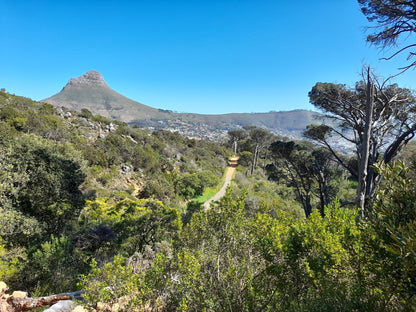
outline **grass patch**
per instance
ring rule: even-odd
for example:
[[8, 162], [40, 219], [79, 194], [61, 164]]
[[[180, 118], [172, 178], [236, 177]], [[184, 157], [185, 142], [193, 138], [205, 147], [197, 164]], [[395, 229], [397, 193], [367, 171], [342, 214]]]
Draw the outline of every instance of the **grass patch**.
[[202, 204], [209, 200], [211, 198], [221, 189], [225, 182], [226, 175], [228, 168], [227, 166], [226, 168], [221, 179], [220, 178], [220, 183], [215, 186], [205, 188], [203, 195], [196, 197], [193, 199], [192, 200], [193, 203], [198, 204]]

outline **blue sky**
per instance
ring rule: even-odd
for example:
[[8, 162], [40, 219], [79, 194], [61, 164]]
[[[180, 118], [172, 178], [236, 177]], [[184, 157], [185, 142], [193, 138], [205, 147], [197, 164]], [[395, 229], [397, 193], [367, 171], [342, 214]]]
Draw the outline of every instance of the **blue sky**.
[[[40, 100], [59, 92], [70, 78], [79, 76], [90, 70], [99, 71], [111, 88], [132, 99], [153, 107], [183, 112], [205, 113], [260, 112], [313, 108], [306, 96], [317, 81], [351, 84], [358, 80], [363, 65], [371, 65], [381, 77], [397, 73], [397, 67], [407, 64], [404, 57], [391, 61], [379, 61], [381, 57], [390, 55], [394, 50], [382, 52], [365, 43], [367, 21], [360, 11], [356, 0], [302, 0], [294, 1], [272, 0], [138, 0], [98, 1], [58, 0], [50, 1], [0, 0], [0, 87], [12, 93]], [[416, 89], [416, 72], [412, 70], [394, 80], [401, 86]]]

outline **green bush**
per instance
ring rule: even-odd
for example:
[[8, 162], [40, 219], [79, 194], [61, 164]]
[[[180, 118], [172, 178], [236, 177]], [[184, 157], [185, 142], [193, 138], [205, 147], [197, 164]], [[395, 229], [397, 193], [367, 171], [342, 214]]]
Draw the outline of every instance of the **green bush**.
[[92, 112], [85, 108], [82, 108], [79, 114], [80, 117], [83, 117], [87, 119], [91, 119], [93, 116]]
[[189, 173], [180, 175], [177, 180], [175, 186], [177, 193], [187, 199], [202, 195], [206, 187], [215, 186], [219, 181], [219, 177], [210, 172], [204, 171], [205, 172], [193, 173]]
[[17, 255], [16, 251], [11, 251], [7, 250], [5, 245], [4, 245], [3, 241], [0, 236], [0, 281], [8, 282], [13, 279], [16, 274], [17, 274], [19, 270], [18, 269], [19, 259]]
[[416, 162], [407, 167], [404, 162], [399, 161], [388, 165], [381, 165], [377, 166], [377, 172], [383, 176], [383, 182], [375, 198], [374, 203], [370, 208], [370, 214], [369, 219], [371, 227], [379, 239], [377, 246], [375, 250], [385, 257], [377, 259], [381, 270], [388, 272], [388, 276], [379, 275], [381, 281], [386, 283], [380, 287], [385, 291], [395, 297], [400, 302], [402, 302], [404, 309], [412, 310], [416, 309], [416, 231]]
[[14, 209], [29, 217], [32, 217], [39, 221], [48, 235], [60, 233], [69, 220], [74, 219], [74, 214], [81, 209], [84, 203], [80, 187], [85, 177], [85, 163], [81, 155], [71, 144], [51, 142], [32, 135], [24, 135], [14, 141], [10, 147], [6, 147], [2, 150], [9, 148], [11, 151], [8, 158], [3, 160], [9, 163], [11, 167], [7, 172], [14, 176], [13, 181], [14, 188], [19, 191], [6, 194]]
[[75, 291], [78, 279], [78, 275], [85, 272], [87, 268], [81, 253], [75, 247], [74, 243], [69, 237], [65, 236], [56, 237], [52, 235], [49, 240], [41, 244], [40, 248], [30, 254], [24, 268], [20, 273], [20, 280], [19, 284], [22, 289], [37, 289], [40, 293], [47, 294], [52, 294]]

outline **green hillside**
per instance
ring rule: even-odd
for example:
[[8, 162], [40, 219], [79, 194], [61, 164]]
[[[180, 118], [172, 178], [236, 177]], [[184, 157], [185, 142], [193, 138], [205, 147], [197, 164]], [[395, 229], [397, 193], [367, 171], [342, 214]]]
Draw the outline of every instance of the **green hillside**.
[[[357, 182], [347, 170], [336, 163], [328, 151], [305, 141], [293, 141], [257, 127], [248, 127], [230, 132], [227, 141], [223, 143], [192, 139], [169, 131], [144, 129], [92, 113], [84, 108], [77, 112], [0, 91], [0, 281], [6, 282], [10, 289], [29, 291], [32, 298], [76, 290], [83, 290], [83, 305], [90, 311], [378, 311], [414, 311], [416, 307], [415, 292], [415, 257], [414, 253], [416, 206], [416, 165], [407, 166], [402, 162], [376, 168], [384, 179], [374, 199], [368, 205], [368, 217], [360, 218], [356, 206], [345, 204], [356, 197]], [[239, 158], [231, 184], [224, 197], [205, 210], [201, 204], [223, 186], [224, 173], [234, 148]], [[1, 307], [20, 300], [2, 293], [0, 300]], [[413, 159], [414, 147], [405, 152], [405, 159]], [[353, 166], [356, 159], [337, 155]], [[344, 200], [342, 208], [337, 198]], [[277, 121], [270, 116], [270, 123]]]

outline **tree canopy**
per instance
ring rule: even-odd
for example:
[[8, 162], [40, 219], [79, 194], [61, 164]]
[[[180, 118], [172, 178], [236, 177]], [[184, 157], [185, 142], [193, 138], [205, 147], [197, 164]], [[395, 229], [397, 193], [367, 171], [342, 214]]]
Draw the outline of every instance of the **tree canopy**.
[[314, 198], [318, 198], [319, 204], [319, 210], [322, 216], [324, 215], [325, 206], [329, 204], [335, 193], [334, 186], [331, 182], [335, 175], [339, 171], [325, 149], [314, 147], [310, 142], [297, 142], [291, 141], [287, 142], [281, 141], [276, 141], [271, 144], [269, 148], [272, 154], [271, 156], [273, 163], [265, 168], [269, 175], [269, 179], [276, 180], [282, 179], [290, 186], [294, 187], [298, 198], [304, 208], [305, 216], [308, 217], [312, 212]]
[[[367, 201], [373, 195], [379, 178], [371, 167], [380, 160], [386, 164], [390, 163], [401, 149], [405, 145], [413, 138], [416, 130], [416, 100], [410, 90], [400, 87], [396, 84], [387, 85], [379, 83], [377, 79], [368, 72], [368, 81], [360, 81], [356, 83], [355, 87], [351, 88], [341, 84], [325, 83], [317, 83], [309, 93], [310, 101], [315, 107], [326, 113], [326, 117], [334, 121], [335, 126], [323, 125], [310, 125], [303, 135], [318, 142], [330, 151], [333, 157], [355, 177], [359, 179], [364, 178], [365, 186], [357, 191], [357, 201], [359, 197]], [[334, 149], [334, 142], [342, 141], [352, 146], [358, 161], [358, 166], [346, 161]]]
[[[408, 37], [416, 33], [416, 5], [414, 1], [400, 0], [357, 0], [363, 13], [370, 22], [375, 22], [377, 26], [369, 28], [375, 31], [367, 37], [367, 41], [373, 44], [380, 46], [383, 48], [399, 45], [399, 38], [406, 36]], [[408, 60], [411, 60], [416, 54], [415, 50], [416, 44], [408, 44], [401, 48], [388, 59], [393, 57], [402, 52], [408, 51]], [[400, 69], [405, 70], [416, 66], [416, 60], [412, 60], [410, 64]]]

